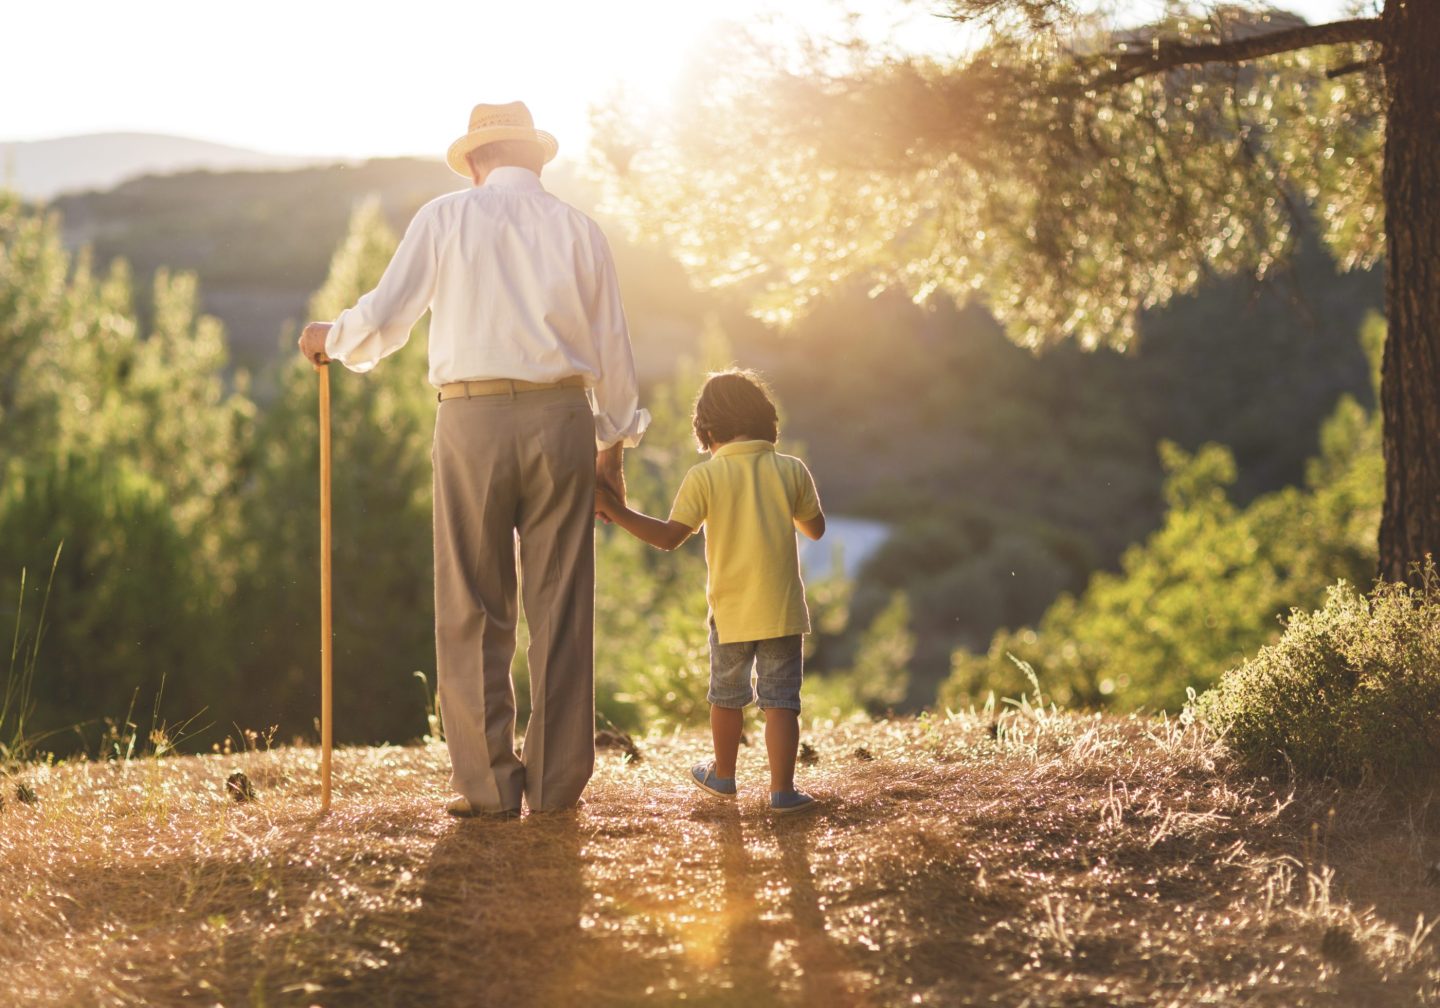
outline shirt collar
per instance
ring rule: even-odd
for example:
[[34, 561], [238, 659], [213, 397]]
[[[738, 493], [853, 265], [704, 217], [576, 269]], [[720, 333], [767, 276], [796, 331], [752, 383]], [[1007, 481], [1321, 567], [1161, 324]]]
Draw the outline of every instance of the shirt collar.
[[492, 169], [485, 178], [484, 186], [534, 191], [545, 191], [538, 175], [525, 167], [504, 165]]
[[746, 440], [730, 442], [721, 446], [713, 452], [713, 456], [717, 458], [726, 456], [756, 453], [768, 451], [773, 453], [776, 449], [775, 443], [765, 440]]

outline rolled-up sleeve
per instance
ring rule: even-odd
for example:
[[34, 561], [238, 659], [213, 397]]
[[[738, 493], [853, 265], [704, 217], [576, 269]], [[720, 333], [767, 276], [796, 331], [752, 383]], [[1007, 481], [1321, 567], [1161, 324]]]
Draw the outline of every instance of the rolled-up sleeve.
[[362, 296], [354, 306], [345, 310], [335, 319], [326, 341], [326, 353], [352, 371], [364, 373], [371, 370], [378, 361], [400, 349], [408, 340], [412, 328], [431, 303], [435, 292], [438, 261], [432, 214], [423, 209], [412, 221], [375, 289]]
[[651, 420], [648, 410], [639, 407], [637, 374], [613, 259], [607, 242], [596, 227], [593, 237], [595, 250], [595, 284], [591, 307], [591, 319], [601, 373], [590, 391], [595, 419], [597, 446], [603, 449], [621, 441], [627, 447], [637, 446]]

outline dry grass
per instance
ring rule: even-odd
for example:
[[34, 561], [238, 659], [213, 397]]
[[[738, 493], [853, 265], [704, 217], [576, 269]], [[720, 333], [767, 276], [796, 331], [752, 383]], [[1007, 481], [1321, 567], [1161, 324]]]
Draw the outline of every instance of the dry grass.
[[[1429, 929], [1440, 895], [1427, 869], [1438, 853], [1427, 800], [1387, 801], [1369, 791], [1288, 795], [1232, 774], [1195, 730], [1156, 722], [1022, 713], [1009, 716], [996, 737], [981, 717], [855, 724], [809, 731], [820, 760], [801, 775], [827, 807], [808, 820], [772, 822], [763, 810], [763, 752], [742, 749], [739, 807], [703, 797], [683, 777], [707, 743], [700, 733], [642, 740], [644, 759], [632, 765], [605, 751], [584, 810], [505, 823], [452, 820], [443, 814], [447, 762], [443, 747], [340, 750], [334, 813], [318, 819], [315, 750], [34, 767], [23, 774], [40, 803], [17, 803], [10, 779], [0, 817], [0, 1005], [619, 1005], [684, 1001], [707, 1005], [1404, 1005], [1440, 1003], [1440, 958]], [[237, 767], [246, 771], [259, 797], [237, 804], [224, 781]]]

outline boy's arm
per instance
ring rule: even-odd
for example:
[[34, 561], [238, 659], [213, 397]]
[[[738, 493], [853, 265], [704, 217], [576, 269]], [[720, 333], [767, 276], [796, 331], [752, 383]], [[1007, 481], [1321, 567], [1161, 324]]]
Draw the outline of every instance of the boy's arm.
[[825, 518], [823, 511], [818, 513], [812, 518], [804, 520], [795, 519], [794, 524], [797, 529], [811, 540], [818, 540], [823, 536], [826, 527]]
[[601, 489], [597, 491], [598, 509], [600, 513], [640, 540], [654, 547], [667, 551], [673, 551], [690, 537], [694, 530], [683, 523], [674, 520], [664, 521], [633, 510], [621, 502], [611, 493]]

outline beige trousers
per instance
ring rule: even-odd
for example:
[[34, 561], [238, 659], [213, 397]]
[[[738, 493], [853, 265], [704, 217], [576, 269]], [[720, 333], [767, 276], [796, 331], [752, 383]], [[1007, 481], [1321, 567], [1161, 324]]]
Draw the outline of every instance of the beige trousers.
[[[575, 804], [594, 768], [593, 620], [594, 616], [593, 497], [596, 453], [592, 413], [584, 391], [576, 387], [445, 400], [438, 405], [434, 442], [434, 531], [438, 697], [452, 765], [451, 786], [478, 810], [518, 810], [523, 796], [532, 810], [548, 811]], [[517, 622], [517, 539], [524, 610], [528, 625], [531, 710], [521, 755], [514, 752], [515, 696], [511, 673]]]

